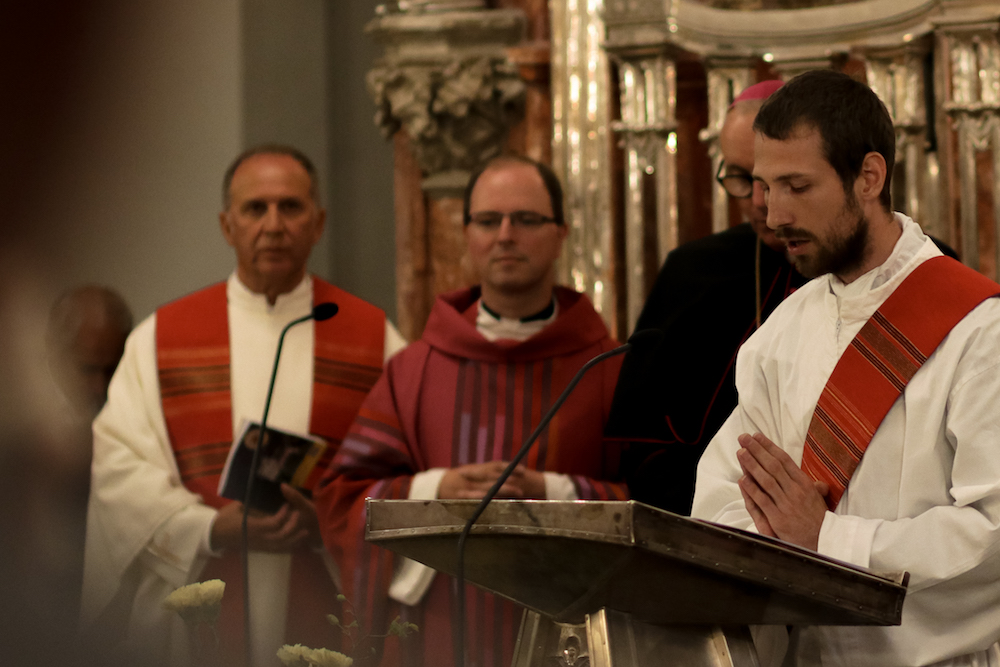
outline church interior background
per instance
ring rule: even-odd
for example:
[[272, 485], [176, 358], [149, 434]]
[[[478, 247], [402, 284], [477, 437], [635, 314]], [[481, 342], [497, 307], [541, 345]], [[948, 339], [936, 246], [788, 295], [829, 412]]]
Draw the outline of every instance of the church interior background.
[[[992, 0], [336, 0], [141, 3], [83, 0], [53, 11], [24, 2], [8, 9], [0, 30], [3, 148], [0, 152], [0, 200], [5, 203], [0, 258], [0, 487], [4, 507], [24, 510], [0, 513], [0, 590], [44, 591], [42, 545], [23, 529], [34, 519], [21, 491], [47, 492], [19, 463], [27, 451], [46, 313], [55, 295], [71, 285], [97, 281], [121, 289], [140, 320], [162, 302], [229, 274], [233, 257], [218, 233], [219, 183], [226, 163], [245, 146], [268, 140], [297, 144], [317, 161], [330, 220], [326, 237], [310, 265], [314, 271], [386, 309], [411, 341], [420, 334], [434, 294], [474, 280], [462, 256], [460, 191], [468, 171], [480, 159], [511, 149], [551, 163], [564, 182], [571, 233], [560, 269], [562, 281], [588, 293], [618, 338], [626, 338], [664, 255], [677, 245], [738, 223], [737, 213], [711, 179], [719, 162], [717, 137], [728, 102], [759, 79], [788, 78], [808, 68], [834, 67], [865, 79], [884, 100], [898, 128], [894, 205], [957, 250], [964, 262], [996, 280], [1000, 270], [1000, 7]], [[8, 608], [0, 618], [9, 629], [32, 615]], [[48, 629], [18, 639], [56, 642]]]
[[886, 103], [897, 129], [897, 160], [893, 181], [893, 205], [958, 250], [963, 262], [997, 279], [1000, 195], [1000, 78], [999, 11], [992, 3], [913, 0], [555, 0], [436, 0], [401, 2], [384, 5], [366, 30], [385, 50], [367, 79], [377, 105], [376, 121], [394, 141], [396, 182], [397, 312], [403, 333], [414, 336], [421, 330], [435, 293], [473, 280], [462, 261], [460, 188], [471, 166], [484, 157], [511, 149], [551, 163], [564, 182], [570, 235], [561, 266], [561, 281], [587, 293], [619, 339], [628, 336], [665, 254], [678, 245], [739, 222], [724, 193], [710, 179], [719, 165], [718, 133], [730, 102], [743, 88], [763, 79], [787, 79], [810, 68], [835, 68], [865, 80]]

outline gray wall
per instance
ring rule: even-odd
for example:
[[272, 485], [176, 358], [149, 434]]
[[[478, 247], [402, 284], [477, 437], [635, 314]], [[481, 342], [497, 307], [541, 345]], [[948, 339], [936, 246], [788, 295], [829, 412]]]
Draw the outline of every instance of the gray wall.
[[62, 146], [48, 167], [51, 190], [37, 210], [40, 227], [53, 233], [40, 235], [49, 275], [43, 276], [47, 289], [57, 291], [82, 282], [105, 283], [121, 290], [140, 318], [153, 310], [159, 303], [226, 276], [233, 266], [232, 254], [218, 231], [219, 181], [226, 164], [240, 148], [243, 123], [239, 1], [140, 3], [122, 1], [94, 4], [94, 13], [87, 17], [77, 55], [83, 64], [66, 110], [60, 115]]
[[[325, 9], [328, 3], [323, 0], [297, 0], [293, 2], [270, 0], [244, 0], [242, 40], [244, 87], [242, 93], [244, 120], [242, 140], [245, 146], [274, 142], [289, 144], [302, 150], [313, 160], [322, 180], [330, 174], [326, 158], [329, 144], [326, 87], [327, 56], [326, 52], [327, 36]], [[310, 257], [310, 270], [327, 279], [331, 279], [330, 228]]]
[[374, 12], [375, 0], [177, 0], [167, 3], [138, 3], [125, 0], [82, 0], [55, 14], [30, 2], [17, 6], [0, 26], [0, 57], [11, 66], [0, 69], [0, 126], [5, 134], [0, 159], [0, 372], [0, 424], [21, 419], [28, 407], [48, 401], [43, 344], [48, 308], [59, 293], [81, 283], [103, 283], [121, 291], [139, 320], [169, 300], [226, 277], [234, 267], [233, 253], [220, 234], [217, 217], [221, 204], [220, 183], [225, 167], [245, 146], [264, 141], [284, 141], [301, 147], [317, 161], [328, 211], [328, 229], [310, 264], [312, 270], [395, 314], [392, 172], [391, 147], [372, 124], [373, 106], [363, 82], [377, 51], [361, 31]]
[[365, 87], [364, 74], [371, 67], [381, 50], [363, 32], [363, 28], [374, 16], [374, 8], [384, 0], [333, 0], [326, 3], [329, 19], [327, 63], [329, 138], [328, 157], [328, 221], [332, 251], [332, 279], [344, 288], [384, 308], [392, 318], [395, 314], [395, 265], [392, 146], [373, 124], [374, 105]]
[[363, 28], [373, 16], [377, 0], [277, 2], [273, 0], [244, 0], [242, 37], [244, 86], [243, 91], [244, 128], [243, 139], [246, 145], [272, 141], [294, 144], [313, 158], [324, 182], [322, 196], [327, 209], [327, 230], [310, 261], [311, 270], [395, 315], [394, 238], [391, 144], [383, 140], [372, 121], [374, 108], [363, 79], [378, 54], [378, 47], [363, 34]]
[[391, 149], [371, 123], [373, 105], [364, 87], [364, 76], [378, 50], [361, 32], [378, 3], [366, 0], [228, 0], [140, 3], [117, 0], [92, 4], [78, 51], [84, 70], [73, 87], [71, 110], [61, 116], [63, 145], [45, 174], [52, 187], [35, 211], [39, 232], [33, 240], [43, 255], [39, 292], [43, 302], [73, 284], [100, 282], [120, 289], [140, 319], [166, 301], [228, 275], [234, 265], [232, 253], [219, 234], [220, 180], [227, 163], [244, 147], [268, 140], [298, 145], [318, 163], [329, 228], [310, 262], [310, 269], [394, 313], [394, 264]]

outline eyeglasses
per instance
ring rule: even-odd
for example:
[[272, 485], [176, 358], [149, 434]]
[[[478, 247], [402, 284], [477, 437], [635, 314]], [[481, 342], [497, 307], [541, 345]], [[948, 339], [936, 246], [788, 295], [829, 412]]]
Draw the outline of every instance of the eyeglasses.
[[725, 162], [721, 160], [715, 179], [730, 196], [737, 198], [748, 198], [752, 196], [753, 192], [753, 179], [751, 175], [746, 173], [728, 174], [724, 175], [725, 167]]
[[494, 231], [499, 229], [505, 217], [509, 217], [511, 226], [525, 228], [537, 228], [546, 223], [559, 223], [555, 218], [547, 217], [537, 212], [521, 210], [508, 213], [503, 213], [496, 211], [482, 211], [471, 214], [468, 218], [467, 224], [471, 223], [484, 230]]

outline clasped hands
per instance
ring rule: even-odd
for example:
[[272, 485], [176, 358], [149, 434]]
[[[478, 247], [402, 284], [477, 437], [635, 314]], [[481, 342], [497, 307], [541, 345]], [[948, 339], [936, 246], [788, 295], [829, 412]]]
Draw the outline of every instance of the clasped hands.
[[[283, 483], [280, 488], [287, 502], [274, 515], [252, 510], [247, 518], [248, 548], [253, 551], [278, 552], [288, 552], [305, 544], [314, 547], [321, 546], [317, 513], [313, 502], [291, 486]], [[242, 545], [242, 523], [244, 511], [243, 503], [233, 501], [219, 510], [212, 526], [210, 539], [212, 549], [239, 549]]]
[[[483, 463], [469, 464], [447, 470], [440, 483], [438, 491], [438, 499], [482, 499], [510, 462], [493, 461]], [[542, 472], [531, 470], [519, 464], [500, 488], [496, 497], [526, 499], [544, 499], [546, 495], [544, 477]]]
[[738, 441], [741, 447], [737, 452], [737, 458], [744, 475], [737, 481], [746, 507], [760, 534], [773, 537], [813, 550], [817, 549], [819, 535], [827, 508], [824, 498], [830, 492], [827, 483], [815, 481], [802, 471], [786, 452], [760, 433], [752, 435], [746, 433], [739, 436]]

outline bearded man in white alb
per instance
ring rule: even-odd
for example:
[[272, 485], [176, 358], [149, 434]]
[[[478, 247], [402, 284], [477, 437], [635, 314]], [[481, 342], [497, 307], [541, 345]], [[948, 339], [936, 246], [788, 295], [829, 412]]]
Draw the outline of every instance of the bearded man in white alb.
[[740, 350], [735, 373], [739, 404], [707, 448], [698, 469], [693, 516], [759, 532], [877, 572], [910, 572], [909, 586], [899, 627], [816, 627], [796, 629], [790, 639], [791, 664], [851, 666], [998, 665], [1000, 651], [1000, 337], [1000, 286], [941, 254], [913, 220], [892, 211], [889, 193], [896, 137], [887, 110], [867, 86], [833, 71], [812, 71], [796, 77], [771, 96], [757, 115], [754, 178], [763, 186], [768, 206], [767, 224], [785, 244], [800, 273], [814, 278], [784, 301]]

